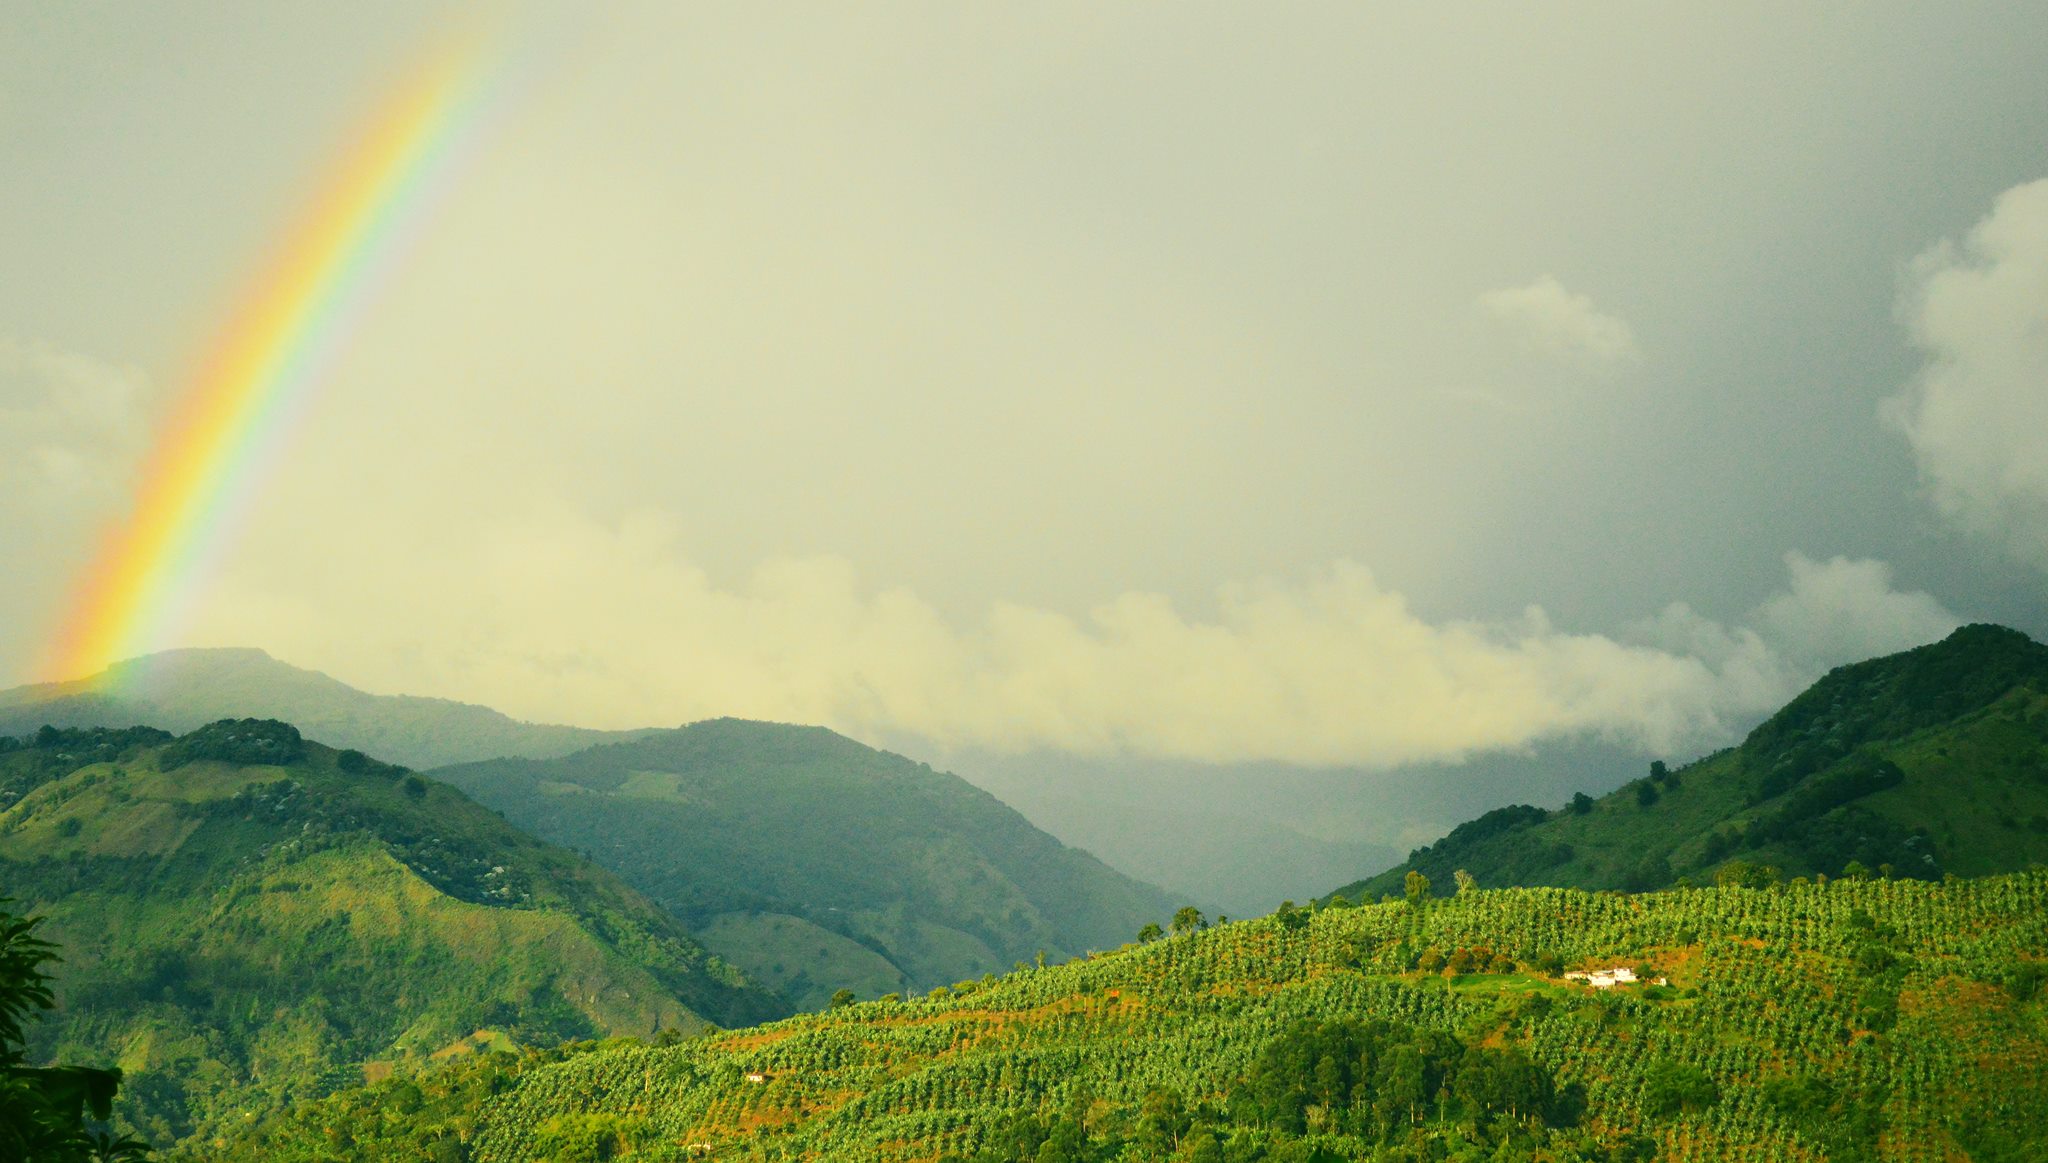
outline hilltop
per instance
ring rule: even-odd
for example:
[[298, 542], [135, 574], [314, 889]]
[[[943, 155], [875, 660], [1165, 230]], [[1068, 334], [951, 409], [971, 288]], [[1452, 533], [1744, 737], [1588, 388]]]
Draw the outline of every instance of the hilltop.
[[[827, 1160], [856, 1163], [1141, 1159], [1283, 1161], [1491, 1159], [1517, 1161], [2036, 1159], [2048, 1143], [2037, 1102], [2047, 1083], [2048, 873], [1951, 882], [1846, 881], [1779, 889], [1705, 888], [1629, 897], [1558, 889], [1469, 890], [1453, 899], [1280, 913], [898, 1003], [871, 1002], [666, 1048], [619, 1042], [526, 1062], [503, 1059], [340, 1094], [244, 1134], [222, 1159], [297, 1162], [458, 1156], [501, 1163], [577, 1158]], [[1604, 990], [1566, 980], [1566, 970], [1621, 965], [1645, 980]]]
[[1677, 769], [1654, 763], [1649, 774], [1601, 798], [1583, 796], [1555, 811], [1524, 804], [1501, 808], [1466, 823], [1389, 871], [1336, 890], [1353, 901], [1401, 893], [1407, 871], [1418, 870], [1443, 890], [1461, 868], [1485, 885], [1548, 885], [1636, 891], [1711, 880], [1765, 866], [1784, 876], [1840, 876], [1846, 871], [1926, 879], [2014, 871], [2048, 860], [2048, 648], [2006, 627], [1972, 624], [1935, 644], [1835, 669], [1749, 734], [1742, 744]]
[[63, 683], [27, 685], [0, 692], [0, 735], [25, 736], [48, 724], [62, 728], [117, 727], [143, 723], [181, 733], [224, 718], [269, 718], [287, 722], [333, 746], [360, 750], [394, 762], [421, 768], [502, 756], [552, 757], [640, 734], [521, 722], [487, 707], [436, 698], [368, 694], [326, 675], [287, 664], [256, 648], [175, 649], [119, 663], [90, 678]]
[[929, 988], [1032, 962], [1117, 946], [1149, 922], [1164, 922], [1180, 902], [1054, 840], [989, 794], [957, 777], [822, 729], [723, 718], [550, 760], [502, 760], [437, 769], [434, 773], [542, 837], [588, 853], [698, 931], [708, 945], [802, 1005], [819, 1005], [842, 986], [865, 996]]
[[0, 739], [0, 893], [49, 918], [43, 933], [64, 948], [56, 974], [60, 1017], [39, 1027], [32, 1050], [47, 1059], [118, 1064], [128, 1074], [119, 1113], [158, 1143], [217, 1133], [252, 1113], [408, 1062], [489, 1045], [544, 1045], [604, 1035], [697, 1031], [785, 1013], [781, 1003], [704, 949], [674, 920], [599, 867], [520, 832], [451, 787], [352, 751], [332, 751], [277, 721], [218, 722], [178, 738], [157, 730], [43, 730], [27, 740]]

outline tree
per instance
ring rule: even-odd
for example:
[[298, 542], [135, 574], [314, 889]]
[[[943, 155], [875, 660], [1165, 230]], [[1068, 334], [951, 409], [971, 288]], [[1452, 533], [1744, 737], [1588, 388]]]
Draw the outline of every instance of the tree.
[[851, 989], [842, 988], [835, 991], [831, 996], [828, 1006], [833, 1009], [843, 1008], [853, 1004], [855, 1000], [855, 995]]
[[27, 1020], [55, 1006], [44, 964], [56, 959], [56, 948], [33, 934], [42, 917], [23, 917], [0, 908], [0, 1159], [63, 1163], [146, 1159], [149, 1148], [137, 1140], [86, 1127], [86, 1120], [107, 1120], [121, 1079], [120, 1070], [70, 1066], [28, 1067], [24, 1047]]
[[1456, 884], [1457, 893], [1461, 895], [1469, 891], [1476, 890], [1478, 886], [1476, 879], [1469, 871], [1461, 868], [1454, 871], [1454, 880]]
[[2003, 977], [2003, 984], [2008, 993], [2015, 999], [2022, 1002], [2030, 1001], [2040, 993], [2043, 981], [2048, 978], [2048, 966], [2040, 961], [2012, 961]]
[[1673, 881], [1673, 870], [1667, 855], [1653, 852], [1647, 854], [1623, 874], [1623, 888], [1630, 892], [1646, 892], [1661, 888]]
[[1670, 773], [1667, 764], [1661, 760], [1653, 760], [1650, 765], [1650, 778], [1654, 781], [1661, 783], [1667, 779]]
[[1175, 934], [1191, 933], [1207, 927], [1207, 922], [1202, 913], [1191, 905], [1181, 907], [1174, 915], [1170, 921], [1171, 931]]
[[1155, 1086], [1147, 1091], [1140, 1103], [1136, 1142], [1155, 1158], [1164, 1158], [1179, 1146], [1182, 1135], [1188, 1130], [1191, 1121], [1180, 1093], [1170, 1088]]
[[1574, 814], [1581, 815], [1588, 814], [1592, 810], [1595, 800], [1585, 792], [1581, 791], [1574, 793], [1570, 805], [1570, 809]]
[[1684, 1111], [1699, 1111], [1713, 1105], [1719, 1098], [1718, 1087], [1702, 1069], [1664, 1059], [1652, 1061], [1645, 1071], [1644, 1108], [1653, 1115], [1665, 1116]]
[[1778, 885], [1780, 876], [1778, 868], [1772, 866], [1739, 860], [1724, 864], [1715, 874], [1716, 886], [1761, 889], [1773, 888]]
[[1428, 900], [1430, 888], [1430, 879], [1418, 870], [1411, 869], [1404, 878], [1404, 891], [1407, 902], [1412, 906], [1420, 906]]
[[1138, 931], [1136, 939], [1140, 943], [1148, 943], [1160, 939], [1163, 935], [1163, 931], [1157, 923], [1149, 922]]
[[1636, 798], [1639, 805], [1646, 808], [1656, 804], [1660, 797], [1655, 785], [1647, 780], [1636, 783]]

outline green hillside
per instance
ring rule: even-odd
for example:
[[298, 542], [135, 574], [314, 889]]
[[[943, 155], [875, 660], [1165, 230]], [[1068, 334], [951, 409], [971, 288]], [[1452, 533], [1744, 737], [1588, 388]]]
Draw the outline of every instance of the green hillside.
[[949, 983], [1044, 957], [1054, 960], [1122, 943], [1147, 922], [1163, 922], [1178, 902], [1049, 837], [990, 795], [953, 776], [817, 728], [721, 719], [552, 760], [502, 760], [439, 769], [434, 773], [543, 838], [586, 852], [682, 919], [715, 950], [808, 1008], [844, 987], [866, 996]]
[[501, 756], [554, 757], [604, 742], [636, 737], [641, 732], [610, 732], [522, 722], [485, 707], [436, 698], [370, 695], [320, 673], [288, 665], [257, 649], [177, 649], [123, 662], [92, 678], [57, 684], [38, 684], [0, 691], [0, 735], [25, 736], [46, 724], [61, 727], [120, 727], [142, 722], [181, 733], [224, 718], [270, 718], [288, 722], [333, 746], [357, 749], [395, 762], [422, 768]]
[[1352, 901], [1400, 894], [1411, 869], [1446, 889], [1461, 868], [1485, 885], [1543, 885], [1640, 890], [1743, 874], [1748, 865], [1776, 868], [1782, 876], [1838, 876], [1853, 868], [1921, 879], [2012, 871], [2048, 861], [2048, 648], [2001, 626], [1962, 627], [1943, 642], [1834, 670], [1752, 732], [1742, 744], [1673, 771], [1654, 764], [1651, 774], [1599, 799], [1585, 797], [1554, 811], [1525, 805], [1499, 809], [1464, 824], [1387, 872], [1337, 890]]
[[[667, 1047], [617, 1043], [539, 1059], [487, 1058], [464, 1069], [349, 1091], [247, 1133], [223, 1160], [469, 1159], [482, 1163], [591, 1159], [904, 1160], [1673, 1160], [1842, 1161], [2035, 1160], [2048, 1145], [2038, 1100], [2048, 1083], [2048, 873], [1949, 882], [1847, 881], [1774, 889], [1696, 888], [1634, 897], [1556, 889], [1471, 890], [1452, 899], [1277, 914], [899, 1003], [873, 1002]], [[1565, 979], [1563, 970], [1631, 966], [1646, 980], [1604, 990]]]
[[216, 1134], [258, 1112], [406, 1062], [494, 1043], [551, 1044], [568, 1039], [742, 1023], [786, 1011], [610, 873], [521, 833], [453, 788], [349, 751], [333, 752], [277, 721], [219, 722], [177, 739], [155, 729], [43, 731], [26, 740], [0, 739], [0, 894], [49, 919], [41, 934], [62, 945], [65, 960], [55, 971], [60, 1017], [38, 1027], [31, 1049], [45, 1060], [118, 1064], [128, 1075], [120, 1113], [155, 1142]]

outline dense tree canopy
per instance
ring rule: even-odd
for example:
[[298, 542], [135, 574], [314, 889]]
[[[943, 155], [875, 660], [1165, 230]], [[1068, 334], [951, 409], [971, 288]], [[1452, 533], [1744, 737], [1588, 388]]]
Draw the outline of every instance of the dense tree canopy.
[[24, 1049], [28, 1021], [55, 1006], [44, 965], [57, 957], [55, 947], [35, 935], [42, 918], [17, 915], [0, 906], [0, 1159], [12, 1163], [78, 1163], [138, 1159], [148, 1155], [143, 1143], [118, 1137], [88, 1122], [108, 1119], [121, 1076], [119, 1070], [66, 1066], [36, 1067], [29, 1065]]

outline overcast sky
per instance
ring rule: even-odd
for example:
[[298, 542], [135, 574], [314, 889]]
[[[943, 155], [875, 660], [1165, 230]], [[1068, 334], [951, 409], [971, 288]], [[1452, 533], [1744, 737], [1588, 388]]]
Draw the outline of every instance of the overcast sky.
[[[2048, 637], [2048, 184], [2048, 18], [2034, 5], [863, 5], [746, 4], [506, 10], [485, 20], [528, 58], [497, 125], [363, 320], [188, 622], [157, 645], [251, 645], [370, 690], [459, 697], [533, 719], [631, 727], [730, 714], [811, 722], [944, 748], [1376, 769], [1593, 737], [1663, 755], [1717, 744], [1833, 664], [1932, 640], [1963, 620], [1999, 620]], [[92, 545], [129, 502], [140, 460], [205, 344], [357, 128], [444, 29], [426, 4], [0, 6], [0, 684], [26, 681]]]

